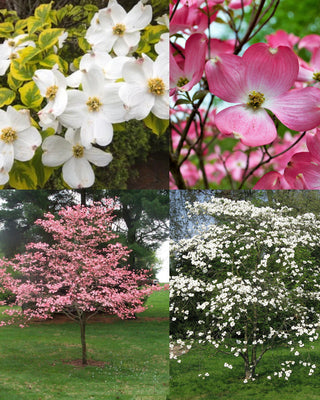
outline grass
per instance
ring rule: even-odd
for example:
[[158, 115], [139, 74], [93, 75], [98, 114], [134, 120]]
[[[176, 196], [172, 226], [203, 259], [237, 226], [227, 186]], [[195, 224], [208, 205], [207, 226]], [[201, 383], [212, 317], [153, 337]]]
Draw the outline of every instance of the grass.
[[105, 400], [159, 400], [166, 399], [169, 377], [168, 346], [168, 291], [154, 292], [147, 303], [151, 308], [138, 316], [138, 320], [124, 320], [116, 319], [111, 323], [92, 322], [87, 327], [88, 358], [106, 362], [105, 367], [88, 366], [84, 368], [65, 364], [63, 360], [73, 360], [81, 358], [80, 333], [79, 326], [71, 321], [59, 324], [36, 323], [24, 329], [12, 326], [0, 328], [0, 400]]
[[[265, 378], [273, 372], [281, 370], [280, 363], [287, 360], [296, 358], [286, 349], [277, 349], [266, 353], [257, 368], [258, 377], [255, 382], [243, 383], [244, 370], [242, 359], [220, 354], [215, 356], [209, 345], [196, 347], [181, 357], [182, 362], [178, 365], [177, 361], [170, 362], [170, 395], [167, 399], [174, 400], [298, 400], [320, 400], [320, 343], [316, 343], [313, 350], [309, 345], [300, 350], [310, 362], [315, 363], [319, 366], [312, 376], [308, 376], [309, 369], [298, 365], [294, 370], [288, 381], [274, 377], [270, 381]], [[207, 371], [210, 375], [204, 379], [197, 375]], [[224, 362], [234, 365], [232, 370], [224, 367]]]

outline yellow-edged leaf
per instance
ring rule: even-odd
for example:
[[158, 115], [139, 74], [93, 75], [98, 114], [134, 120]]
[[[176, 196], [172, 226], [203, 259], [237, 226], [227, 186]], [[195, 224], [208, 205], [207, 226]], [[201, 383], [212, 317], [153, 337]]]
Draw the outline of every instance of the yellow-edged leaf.
[[13, 77], [11, 73], [9, 72], [7, 75], [7, 81], [8, 85], [12, 90], [16, 91], [23, 83], [23, 82], [14, 78]]
[[40, 34], [38, 44], [39, 42], [39, 47], [43, 50], [48, 49], [55, 45], [58, 41], [59, 38], [64, 31], [63, 29], [55, 28], [50, 28], [52, 29], [47, 29], [45, 30]]
[[40, 60], [38, 59], [33, 60], [41, 51], [40, 49], [30, 46], [29, 46], [19, 50], [19, 59], [23, 65], [32, 60], [33, 62], [37, 62]]
[[18, 80], [22, 81], [26, 81], [31, 80], [37, 67], [35, 65], [25, 64], [22, 63], [21, 60], [12, 60], [10, 67], [10, 71], [12, 75], [12, 77]]
[[2, 107], [5, 105], [10, 105], [14, 100], [16, 96], [14, 91], [11, 90], [7, 88], [0, 88], [0, 107]]
[[45, 59], [40, 61], [40, 64], [42, 67], [49, 68], [51, 69], [56, 63], [58, 66], [60, 71], [64, 72], [66, 74], [68, 71], [68, 63], [59, 56], [55, 54], [50, 54], [50, 55], [45, 58]]
[[10, 186], [16, 189], [20, 190], [24, 190], [28, 189], [32, 190], [37, 189], [37, 176], [35, 170], [30, 161], [26, 162], [15, 161], [12, 168], [10, 172], [10, 177], [9, 182]]
[[12, 23], [10, 22], [2, 22], [4, 23], [0, 23], [0, 36], [7, 37], [11, 36], [11, 34], [14, 30], [14, 27]]
[[22, 103], [29, 108], [36, 109], [40, 107], [42, 103], [43, 99], [37, 86], [33, 81], [30, 81], [20, 88], [19, 91]]
[[31, 35], [35, 33], [37, 31], [42, 29], [46, 22], [41, 19], [37, 18], [37, 17], [32, 16], [28, 18], [27, 23], [29, 35]]
[[20, 19], [22, 20], [18, 20], [15, 25], [15, 33], [16, 35], [25, 33], [24, 30], [27, 27], [28, 21], [27, 19]]
[[42, 4], [36, 8], [34, 15], [38, 18], [45, 22], [46, 21], [48, 20], [50, 13], [52, 5], [52, 2], [48, 4]]

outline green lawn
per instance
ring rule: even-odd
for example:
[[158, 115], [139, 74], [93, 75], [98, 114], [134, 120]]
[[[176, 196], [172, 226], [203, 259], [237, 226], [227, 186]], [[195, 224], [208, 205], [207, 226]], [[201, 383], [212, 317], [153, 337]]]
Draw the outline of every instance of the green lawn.
[[154, 292], [146, 304], [154, 306], [138, 316], [137, 320], [115, 320], [111, 323], [92, 322], [87, 327], [88, 358], [106, 362], [105, 368], [90, 366], [85, 368], [64, 364], [63, 360], [73, 360], [81, 358], [80, 333], [78, 325], [70, 321], [60, 324], [37, 323], [23, 329], [14, 326], [0, 328], [0, 400], [67, 400], [71, 399], [84, 400], [99, 400], [110, 399], [131, 400], [166, 399], [169, 379], [168, 346], [168, 291]]
[[[318, 368], [312, 376], [308, 376], [309, 369], [299, 366], [295, 369], [288, 381], [274, 377], [269, 382], [266, 378], [272, 371], [280, 371], [279, 363], [296, 357], [288, 355], [289, 349], [280, 349], [267, 352], [258, 367], [256, 372], [260, 375], [255, 382], [243, 383], [244, 369], [242, 359], [220, 354], [215, 356], [209, 345], [196, 347], [181, 357], [182, 362], [178, 365], [177, 361], [170, 362], [170, 395], [167, 399], [174, 400], [320, 400], [320, 343], [318, 342], [312, 351], [311, 345], [299, 352], [305, 353], [310, 362], [318, 364]], [[224, 367], [224, 362], [234, 365], [232, 370]], [[210, 375], [204, 379], [197, 374], [208, 372]]]

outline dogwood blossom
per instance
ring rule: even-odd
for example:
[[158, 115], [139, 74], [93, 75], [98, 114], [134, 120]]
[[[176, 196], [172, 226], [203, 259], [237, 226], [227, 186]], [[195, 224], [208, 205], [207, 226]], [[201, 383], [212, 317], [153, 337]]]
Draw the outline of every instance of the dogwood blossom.
[[101, 10], [96, 14], [92, 21], [91, 25], [86, 34], [86, 38], [93, 47], [94, 50], [111, 52], [112, 48], [116, 55], [121, 56], [127, 55], [138, 43], [140, 39], [140, 31], [146, 27], [151, 22], [152, 16], [152, 9], [150, 5], [145, 6], [141, 1], [134, 6], [128, 14], [122, 6], [118, 4], [116, 0], [109, 0], [108, 7]]
[[153, 62], [149, 56], [145, 55], [137, 60], [126, 62], [123, 67], [123, 77], [125, 82], [121, 87], [119, 91], [119, 95], [121, 99], [126, 106], [128, 117], [141, 120], [147, 117], [150, 112], [161, 119], [169, 119], [169, 65], [167, 55], [157, 57]]
[[8, 179], [7, 173], [11, 170], [14, 160], [15, 159], [21, 161], [29, 161], [33, 156], [36, 149], [40, 146], [42, 139], [40, 133], [31, 124], [30, 114], [28, 110], [24, 110], [18, 111], [9, 105], [6, 111], [0, 109], [0, 153], [2, 157], [1, 166], [1, 180], [3, 185]]
[[65, 135], [65, 138], [55, 135], [47, 137], [42, 144], [42, 148], [44, 152], [42, 156], [42, 161], [44, 165], [52, 167], [63, 165], [62, 170], [63, 180], [72, 188], [84, 188], [92, 186], [95, 180], [95, 176], [90, 163], [102, 167], [108, 165], [112, 160], [112, 155], [94, 147], [84, 147], [80, 138], [80, 130], [68, 129]]

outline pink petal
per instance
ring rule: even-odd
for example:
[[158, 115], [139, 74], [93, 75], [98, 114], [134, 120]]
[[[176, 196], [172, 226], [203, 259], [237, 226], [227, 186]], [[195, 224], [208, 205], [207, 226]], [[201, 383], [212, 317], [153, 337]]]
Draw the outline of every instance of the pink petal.
[[235, 105], [237, 106], [232, 106], [223, 110], [216, 115], [215, 123], [222, 134], [234, 134], [236, 138], [240, 138], [242, 143], [249, 146], [260, 146], [271, 143], [277, 136], [277, 130], [272, 120], [266, 111], [261, 108], [255, 111], [243, 105]]
[[277, 190], [288, 189], [292, 188], [290, 186], [285, 179], [283, 175], [282, 176], [279, 172], [273, 171], [269, 171], [271, 172], [266, 173], [256, 184], [253, 189], [256, 190]]
[[303, 189], [315, 189], [320, 188], [320, 169], [319, 165], [314, 164], [314, 160], [309, 152], [295, 153], [284, 172], [284, 175], [291, 188], [300, 190]]
[[282, 123], [290, 129], [297, 131], [304, 131], [313, 129], [319, 125], [320, 125], [320, 89], [313, 87], [309, 87], [305, 88], [292, 90], [282, 95], [275, 99], [273, 99], [267, 107], [273, 112]]
[[185, 54], [185, 64], [184, 69], [186, 76], [191, 77], [197, 76], [198, 82], [201, 78], [204, 70], [205, 58], [207, 47], [207, 40], [205, 35], [197, 33], [192, 35], [188, 38], [186, 43]]
[[315, 133], [311, 131], [307, 132], [306, 139], [308, 149], [311, 155], [318, 161], [320, 161], [320, 131], [318, 128]]
[[317, 48], [320, 46], [320, 36], [316, 34], [310, 34], [312, 35], [308, 35], [301, 39], [298, 45], [298, 47], [299, 49], [304, 48], [308, 49], [311, 53], [312, 52]]
[[247, 96], [247, 90], [244, 82], [245, 68], [242, 58], [233, 54], [221, 54], [221, 55], [207, 62], [205, 66], [205, 70], [208, 82], [210, 92], [211, 92], [223, 100], [234, 103], [242, 103]]
[[284, 93], [292, 87], [297, 77], [299, 69], [298, 59], [294, 52], [288, 47], [284, 46], [280, 46], [276, 49], [273, 49], [265, 43], [256, 43], [248, 48], [242, 57], [246, 67], [246, 81], [249, 91], [254, 90], [262, 93], [268, 97], [275, 97], [283, 93]]

